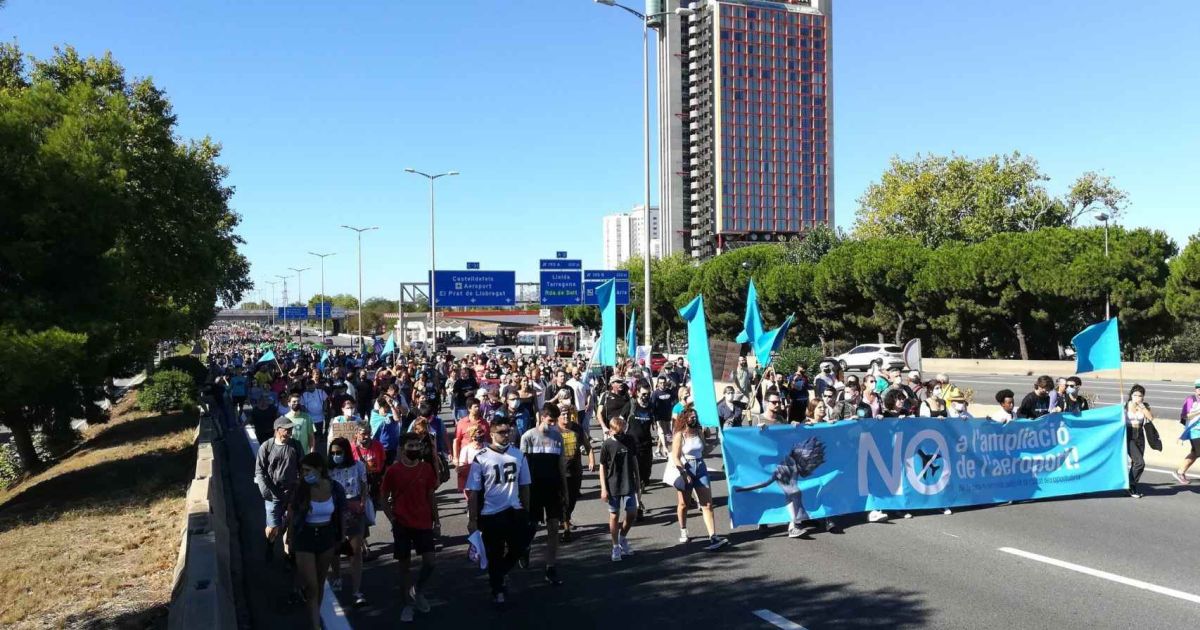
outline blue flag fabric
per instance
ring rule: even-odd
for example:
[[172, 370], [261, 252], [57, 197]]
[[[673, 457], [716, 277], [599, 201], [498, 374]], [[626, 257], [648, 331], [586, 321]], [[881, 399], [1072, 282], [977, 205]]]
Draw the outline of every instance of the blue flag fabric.
[[1004, 424], [986, 420], [949, 421], [929, 418], [851, 420], [813, 425], [728, 428], [721, 434], [728, 480], [730, 513], [734, 525], [787, 523], [876, 510], [926, 510], [1127, 489], [1125, 430], [1120, 406], [1109, 406], [1073, 414], [1051, 414], [1035, 420], [1019, 420]]
[[[743, 330], [734, 340], [738, 343], [746, 343], [755, 344], [759, 337], [763, 336], [763, 321], [757, 303], [757, 292], [752, 278], [748, 287]], [[765, 361], [760, 361], [760, 365], [765, 365]]]
[[770, 357], [771, 353], [777, 351], [782, 344], [795, 316], [790, 315], [780, 327], [765, 333], [755, 340], [753, 346], [758, 365], [765, 367], [770, 361]]
[[380, 358], [385, 357], [392, 353], [396, 350], [395, 341], [395, 334], [393, 333], [389, 338], [382, 350], [380, 354]]
[[325, 370], [329, 355], [329, 351], [325, 350], [322, 354], [319, 361], [319, 370]]
[[715, 388], [711, 364], [705, 314], [703, 308], [703, 299], [702, 295], [695, 298], [678, 313], [687, 321], [687, 333], [688, 343], [687, 358], [691, 374], [691, 389], [695, 408], [699, 421], [702, 426], [715, 428], [719, 426]]
[[603, 283], [596, 289], [596, 293], [601, 311], [601, 327], [599, 359], [602, 366], [616, 366], [616, 338], [616, 286], [614, 278]]
[[629, 321], [627, 331], [626, 340], [628, 348], [627, 349], [628, 358], [636, 358], [637, 340], [637, 312], [634, 311]]
[[265, 353], [258, 359], [257, 364], [259, 364], [267, 362], [271, 362], [276, 360], [273, 350], [269, 350]]
[[1119, 369], [1121, 365], [1121, 356], [1118, 325], [1118, 318], [1113, 318], [1106, 321], [1091, 325], [1075, 336], [1071, 342], [1076, 348], [1077, 374], [1114, 369]]

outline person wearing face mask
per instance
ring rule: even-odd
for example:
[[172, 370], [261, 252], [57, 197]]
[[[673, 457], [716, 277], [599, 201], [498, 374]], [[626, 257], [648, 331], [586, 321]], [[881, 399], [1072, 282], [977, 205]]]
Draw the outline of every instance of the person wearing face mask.
[[256, 400], [250, 412], [250, 418], [255, 434], [257, 442], [261, 444], [273, 438], [273, 423], [279, 416], [278, 412], [271, 403], [269, 397], [263, 395]]
[[744, 411], [749, 408], [749, 405], [754, 396], [754, 389], [753, 385], [756, 378], [755, 372], [748, 367], [746, 356], [740, 356], [738, 359], [738, 364], [732, 375], [732, 381], [736, 391], [734, 404]]
[[[627, 538], [635, 519], [634, 514], [639, 506], [638, 493], [638, 479], [640, 475], [636, 454], [637, 442], [626, 433], [626, 423], [624, 418], [618, 416], [610, 419], [611, 432], [602, 443], [600, 457], [600, 499], [607, 503], [609, 514], [608, 527], [612, 545], [611, 560], [617, 562], [634, 554]], [[624, 512], [624, 521], [620, 519], [620, 512]]]
[[1055, 386], [1053, 390], [1049, 391], [1049, 407], [1052, 412], [1060, 412], [1064, 410], [1064, 399], [1066, 395], [1067, 379], [1063, 377], [1058, 377], [1055, 381]]
[[382, 396], [376, 400], [375, 408], [370, 420], [372, 438], [380, 443], [385, 453], [385, 466], [390, 466], [395, 460], [399, 443], [400, 431], [400, 424], [396, 419], [390, 404], [386, 397]]
[[[660, 376], [655, 390], [652, 394], [652, 402], [657, 430], [657, 434], [655, 450], [657, 458], [665, 460], [669, 453], [670, 432], [672, 417], [672, 410], [676, 402], [676, 388], [670, 379]], [[724, 403], [728, 409], [732, 406], [732, 387], [726, 387], [726, 398]], [[727, 409], [726, 414], [730, 413]]]
[[516, 391], [510, 391], [506, 397], [506, 404], [504, 408], [496, 412], [492, 422], [494, 423], [502, 420], [512, 425], [515, 431], [522, 433], [531, 426], [531, 418], [527, 410], [522, 406], [521, 401]]
[[[356, 423], [361, 422], [362, 419], [356, 414], [356, 406], [353, 401], [348, 399], [342, 401], [341, 410], [341, 415], [334, 417], [330, 422], [330, 426], [347, 422]], [[330, 441], [332, 441], [333, 429], [329, 430]]]
[[[337, 437], [332, 440], [329, 447], [329, 477], [342, 487], [346, 496], [346, 508], [343, 512], [342, 537], [349, 544], [351, 551], [351, 583], [354, 606], [365, 606], [366, 600], [361, 591], [363, 556], [363, 543], [366, 526], [365, 512], [366, 508], [366, 500], [370, 490], [364, 463], [355, 459], [349, 441], [343, 437]], [[331, 586], [336, 594], [342, 588], [340, 556], [336, 553], [332, 565], [332, 574]]]
[[[675, 420], [671, 457], [666, 467], [663, 482], [677, 489], [677, 517], [680, 530], [679, 542], [684, 545], [690, 541], [687, 529], [687, 508], [689, 495], [694, 493], [709, 535], [706, 551], [714, 551], [729, 544], [729, 540], [717, 535], [712, 505], [711, 484], [703, 457], [704, 439], [695, 410], [688, 407]], [[772, 399], [778, 400], [778, 395], [771, 395]]]
[[294, 439], [299, 443], [303, 454], [314, 452], [316, 445], [313, 423], [303, 408], [300, 395], [292, 394], [287, 398], [288, 411], [283, 417], [288, 419], [294, 425], [293, 434]]
[[301, 401], [314, 427], [314, 435], [324, 438], [326, 433], [325, 424], [328, 395], [324, 389], [318, 387], [316, 382], [310, 379], [306, 381], [304, 392], [301, 396]]
[[[554, 403], [546, 403], [541, 410], [538, 423], [520, 437], [520, 449], [528, 463], [531, 479], [528, 510], [530, 522], [535, 525], [545, 523], [547, 535], [545, 581], [554, 586], [562, 585], [562, 581], [557, 572], [556, 565], [560, 528], [567, 491], [565, 475], [564, 439], [557, 425], [560, 411]], [[519, 563], [522, 568], [529, 568], [528, 546]]]
[[1081, 395], [1080, 391], [1082, 382], [1080, 378], [1076, 376], [1066, 378], [1066, 383], [1062, 397], [1058, 401], [1058, 406], [1061, 411], [1067, 413], [1077, 414], [1090, 409], [1090, 404], [1088, 400]]
[[869, 406], [862, 404], [858, 381], [852, 382], [848, 381], [844, 389], [841, 401], [834, 404], [830, 411], [829, 416], [830, 421], [847, 420], [867, 417], [871, 414]]
[[833, 388], [838, 381], [835, 371], [833, 362], [828, 361], [823, 361], [820, 365], [820, 373], [814, 381], [814, 391], [816, 396], [820, 397], [827, 388]]
[[968, 410], [968, 403], [964, 394], [960, 390], [951, 396], [948, 417], [952, 419], [973, 419], [974, 417]]
[[[481, 428], [484, 435], [488, 434], [490, 425], [484, 417], [481, 405], [478, 400], [471, 399], [467, 408], [467, 415], [456, 422], [455, 433], [451, 451], [451, 460], [456, 463], [463, 461], [460, 453], [463, 447], [472, 440], [476, 428]], [[461, 491], [466, 477], [460, 472], [459, 486]]]
[[294, 488], [299, 480], [299, 469], [301, 457], [301, 446], [293, 437], [294, 423], [284, 417], [279, 417], [274, 423], [274, 436], [260, 444], [256, 457], [255, 472], [255, 480], [264, 501], [266, 518], [265, 535], [267, 542], [266, 558], [269, 562], [274, 557], [274, 544], [286, 524], [285, 513]]
[[625, 382], [614, 375], [609, 384], [609, 390], [603, 394], [598, 402], [598, 419], [603, 431], [607, 434], [612, 431], [608, 425], [608, 419], [616, 417], [627, 418], [631, 412], [632, 404]]
[[512, 427], [507, 420], [498, 419], [491, 425], [492, 443], [476, 455], [467, 486], [469, 493], [468, 532], [481, 531], [488, 562], [489, 583], [493, 602], [496, 606], [504, 606], [507, 599], [506, 576], [517, 563], [529, 542], [529, 526], [526, 508], [530, 503], [530, 490], [531, 476], [528, 464], [520, 450], [511, 446]]
[[930, 395], [920, 405], [918, 416], [925, 418], [944, 418], [948, 417], [949, 413], [944, 400], [938, 396]]
[[318, 453], [309, 453], [299, 461], [302, 480], [293, 494], [289, 507], [289, 531], [298, 574], [313, 630], [321, 630], [320, 610], [324, 591], [322, 586], [343, 535], [342, 525], [346, 506], [346, 498], [343, 488], [329, 477], [325, 458]]
[[[422, 437], [414, 433], [406, 433], [401, 436], [398, 462], [389, 466], [384, 476], [381, 490], [384, 512], [392, 526], [394, 558], [397, 562], [402, 607], [400, 621], [406, 623], [414, 621], [415, 612], [428, 613], [431, 607], [425, 596], [429, 580], [433, 573], [436, 561], [434, 528], [435, 518], [435, 492], [438, 485], [437, 473], [430, 464], [422, 459]], [[421, 567], [415, 585], [411, 580], [411, 554], [415, 551], [421, 558]]]
[[458, 456], [456, 469], [458, 489], [463, 495], [465, 499], [469, 497], [466, 488], [474, 458], [482, 449], [487, 447], [490, 434], [490, 423], [479, 423], [465, 428], [466, 435], [458, 449]]
[[734, 404], [735, 392], [733, 386], [726, 386], [723, 391], [723, 396], [717, 407], [718, 419], [722, 426], [727, 428], [732, 427], [738, 427], [742, 426], [743, 420], [743, 412]]
[[[1129, 473], [1129, 496], [1140, 499], [1143, 495], [1138, 491], [1138, 484], [1145, 467], [1144, 455], [1148, 440], [1153, 445], [1157, 440], [1157, 431], [1151, 428], [1153, 419], [1151, 407], [1145, 401], [1145, 389], [1140, 385], [1135, 384], [1131, 389], [1123, 411], [1127, 432], [1127, 449], [1130, 460]], [[1160, 443], [1156, 450], [1161, 450]]]
[[788, 379], [786, 388], [789, 399], [788, 414], [789, 421], [798, 422], [803, 420], [804, 412], [808, 408], [810, 397], [809, 389], [810, 384], [804, 365], [797, 365], [795, 372]]
[[[654, 444], [652, 433], [654, 418], [651, 402], [651, 393], [648, 386], [644, 384], [637, 387], [637, 393], [628, 419], [626, 431], [637, 443], [636, 453], [639, 469], [640, 492], [645, 492], [650, 483], [653, 460], [653, 448]], [[640, 501], [637, 517], [639, 521], [645, 517]]]

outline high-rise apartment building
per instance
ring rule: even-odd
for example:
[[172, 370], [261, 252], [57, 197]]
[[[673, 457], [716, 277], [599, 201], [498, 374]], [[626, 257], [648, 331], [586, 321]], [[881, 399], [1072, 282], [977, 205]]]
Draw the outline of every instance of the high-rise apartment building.
[[[643, 207], [639, 205], [627, 213], [619, 213], [608, 215], [603, 218], [603, 261], [605, 269], [615, 269], [632, 257], [641, 256], [645, 246], [644, 217]], [[660, 239], [659, 208], [651, 206], [650, 216], [651, 228], [650, 239], [651, 257], [658, 258], [662, 257], [662, 244]]]
[[665, 11], [688, 5], [696, 11], [692, 16], [663, 18], [659, 25], [658, 55], [663, 223], [667, 253], [680, 250], [703, 259], [741, 245], [797, 238], [814, 224], [834, 224], [831, 50], [831, 0], [666, 0]]

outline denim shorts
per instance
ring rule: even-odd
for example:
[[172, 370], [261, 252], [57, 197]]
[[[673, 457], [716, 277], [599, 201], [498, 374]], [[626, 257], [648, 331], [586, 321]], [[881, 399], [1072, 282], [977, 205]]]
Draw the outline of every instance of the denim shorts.
[[264, 500], [266, 527], [280, 527], [284, 525], [284, 518], [287, 507], [287, 502], [283, 500]]
[[628, 495], [618, 496], [610, 495], [607, 501], [608, 507], [610, 514], [617, 514], [623, 508], [626, 513], [630, 514], [637, 511], [638, 505], [637, 496], [633, 494]]

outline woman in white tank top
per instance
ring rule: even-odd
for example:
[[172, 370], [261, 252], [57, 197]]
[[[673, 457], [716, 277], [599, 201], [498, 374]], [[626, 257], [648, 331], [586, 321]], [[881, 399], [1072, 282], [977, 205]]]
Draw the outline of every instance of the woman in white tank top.
[[688, 496], [694, 493], [709, 535], [707, 550], [716, 550], [728, 544], [728, 540], [716, 534], [712, 506], [711, 485], [703, 458], [704, 444], [702, 433], [695, 410], [689, 406], [681, 411], [675, 420], [673, 431], [672, 449], [664, 476], [664, 483], [675, 486], [677, 493], [677, 516], [680, 528], [680, 543], [685, 544], [689, 541], [687, 529]]

